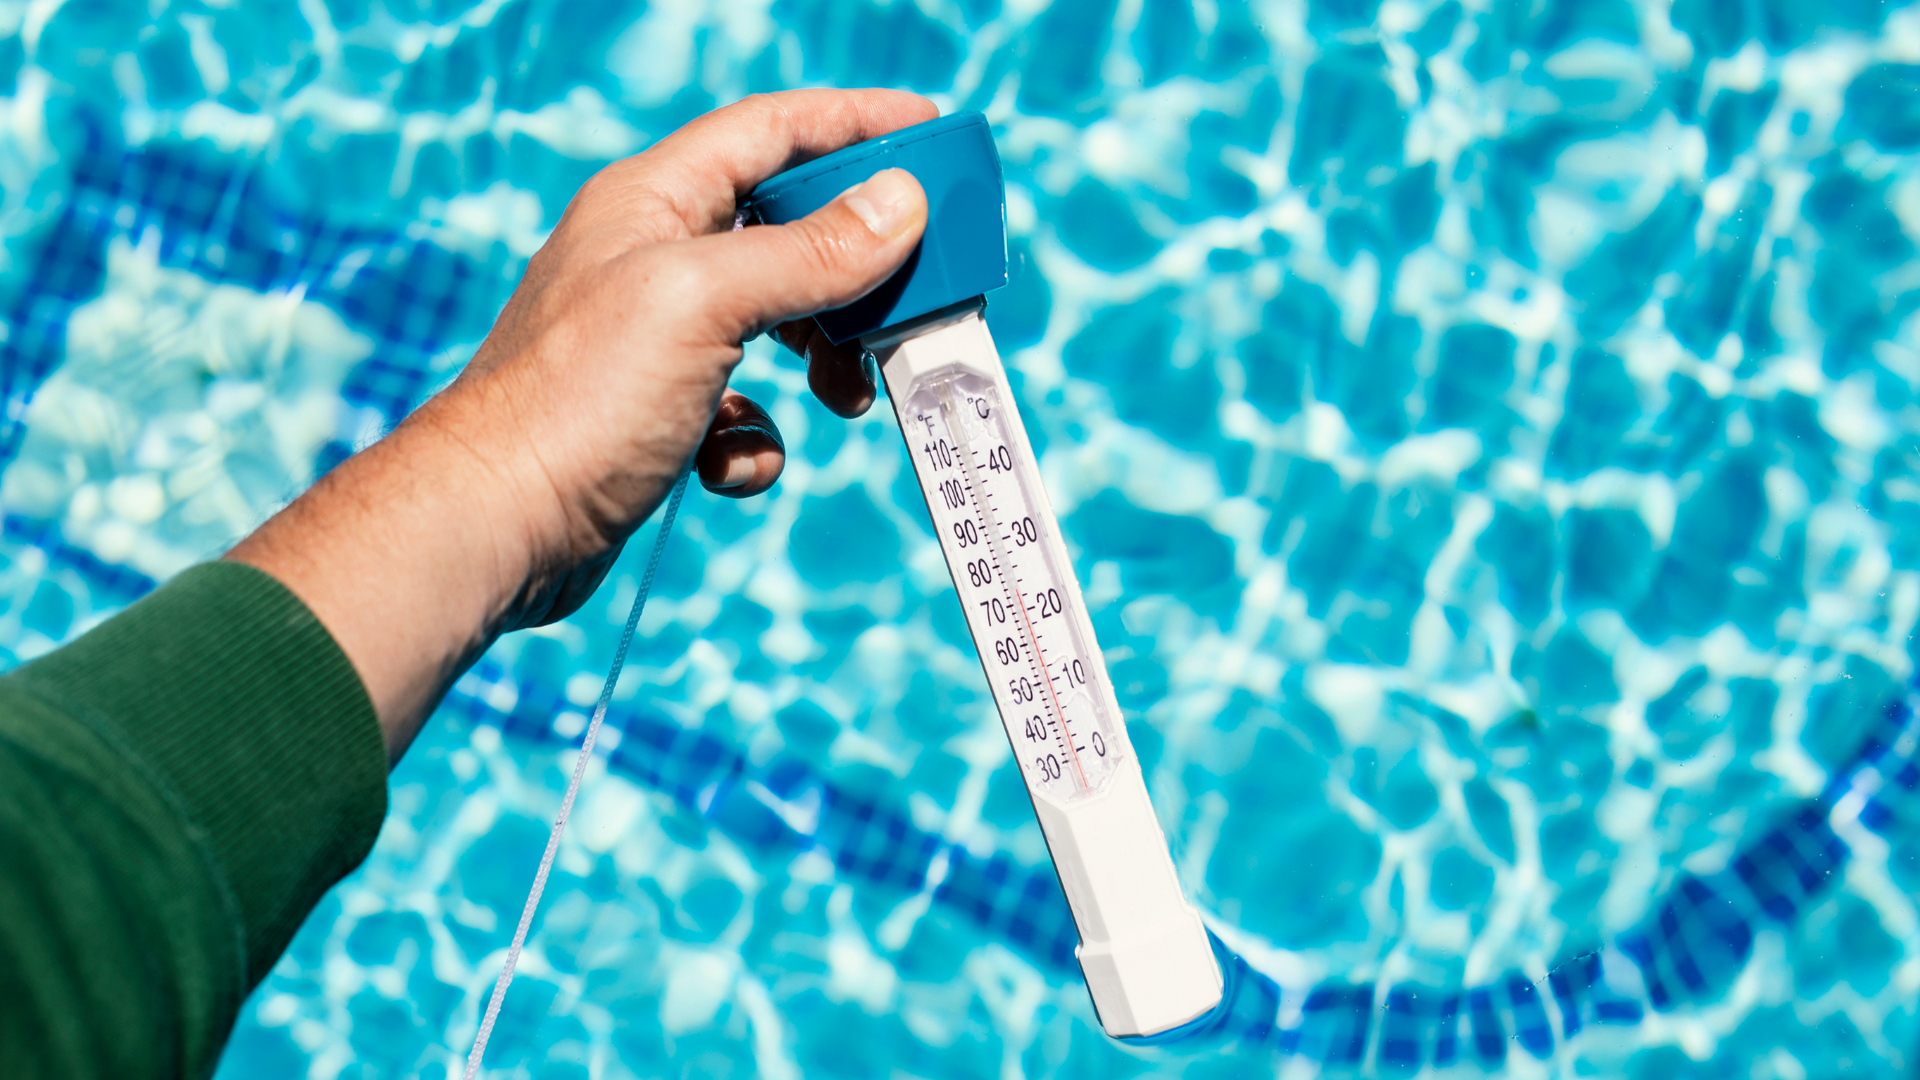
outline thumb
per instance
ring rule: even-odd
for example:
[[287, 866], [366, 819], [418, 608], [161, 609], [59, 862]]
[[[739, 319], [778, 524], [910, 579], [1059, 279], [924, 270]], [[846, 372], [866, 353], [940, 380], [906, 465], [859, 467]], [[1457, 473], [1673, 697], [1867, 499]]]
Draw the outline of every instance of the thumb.
[[760, 226], [697, 238], [682, 245], [688, 275], [721, 325], [714, 328], [729, 341], [744, 341], [779, 323], [850, 304], [884, 282], [904, 263], [921, 239], [928, 215], [925, 193], [916, 179], [903, 169], [886, 169], [854, 186], [811, 215], [788, 224]]

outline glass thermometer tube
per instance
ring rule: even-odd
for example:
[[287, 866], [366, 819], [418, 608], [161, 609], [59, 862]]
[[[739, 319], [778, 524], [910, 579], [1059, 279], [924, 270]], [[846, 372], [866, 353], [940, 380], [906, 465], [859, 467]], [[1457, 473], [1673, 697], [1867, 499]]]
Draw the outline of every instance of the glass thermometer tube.
[[1081, 936], [1078, 956], [1103, 1027], [1112, 1036], [1153, 1035], [1195, 1019], [1219, 1004], [1222, 981], [1203, 923], [1181, 891], [1049, 500], [995, 348], [976, 299], [862, 339], [878, 360], [973, 639]]

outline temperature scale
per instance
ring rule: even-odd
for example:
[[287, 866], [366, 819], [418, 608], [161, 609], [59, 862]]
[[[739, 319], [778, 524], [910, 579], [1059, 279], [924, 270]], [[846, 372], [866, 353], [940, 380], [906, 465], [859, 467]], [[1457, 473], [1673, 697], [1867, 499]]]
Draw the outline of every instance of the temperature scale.
[[773, 177], [754, 191], [750, 207], [759, 220], [776, 224], [801, 218], [876, 171], [899, 166], [914, 174], [928, 194], [929, 221], [921, 246], [898, 274], [859, 302], [817, 318], [835, 344], [857, 339], [878, 361], [972, 636], [1081, 937], [1078, 957], [1103, 1028], [1115, 1037], [1156, 1035], [1208, 1015], [1222, 1000], [1222, 977], [1203, 922], [1182, 893], [1034, 456], [986, 323], [982, 294], [1006, 282], [1004, 194], [998, 160], [984, 116], [962, 112], [859, 144]]

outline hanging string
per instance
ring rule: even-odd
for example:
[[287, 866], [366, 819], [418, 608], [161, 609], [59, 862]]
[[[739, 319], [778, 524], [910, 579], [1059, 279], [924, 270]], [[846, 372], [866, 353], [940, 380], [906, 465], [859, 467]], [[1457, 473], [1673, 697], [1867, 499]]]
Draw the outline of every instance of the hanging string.
[[474, 1080], [507, 989], [512, 981], [523, 946], [546, 883], [565, 826], [574, 803], [597, 736], [619, 678], [691, 474], [691, 469], [682, 473], [668, 501], [642, 580], [625, 625], [610, 669], [586, 731], [567, 790], [551, 832], [501, 972], [497, 980], [465, 1068], [464, 1080]]

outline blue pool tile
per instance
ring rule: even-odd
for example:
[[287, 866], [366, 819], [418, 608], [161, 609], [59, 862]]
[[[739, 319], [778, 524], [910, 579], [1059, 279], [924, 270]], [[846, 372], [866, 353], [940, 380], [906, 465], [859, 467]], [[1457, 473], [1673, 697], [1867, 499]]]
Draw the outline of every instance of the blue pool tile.
[[1524, 623], [1531, 624], [1543, 618], [1547, 611], [1554, 572], [1555, 539], [1553, 519], [1544, 508], [1522, 508], [1503, 504], [1496, 511], [1492, 521], [1476, 542], [1479, 552], [1497, 571], [1501, 599]]
[[1307, 597], [1309, 613], [1318, 617], [1324, 616], [1372, 539], [1371, 527], [1379, 492], [1374, 485], [1363, 483], [1319, 505], [1288, 561], [1290, 574], [1301, 586]]
[[1423, 57], [1429, 57], [1440, 51], [1451, 43], [1462, 20], [1462, 6], [1455, 0], [1446, 0], [1429, 11], [1422, 25], [1409, 37], [1409, 44]]
[[1441, 907], [1451, 910], [1470, 910], [1479, 908], [1491, 894], [1494, 878], [1492, 870], [1458, 847], [1449, 847], [1438, 852], [1433, 859], [1429, 888], [1433, 901]]
[[1109, 46], [1116, 8], [1115, 0], [1066, 0], [1048, 6], [1032, 24], [1028, 38], [1036, 53], [1045, 50], [1043, 63], [1029, 63], [1020, 82], [1016, 106], [1024, 113], [1070, 117], [1090, 113], [1091, 100], [1099, 86], [1101, 64]]
[[1107, 384], [1118, 415], [1185, 449], [1203, 449], [1213, 440], [1217, 430], [1211, 421], [1221, 392], [1210, 357], [1203, 355], [1186, 367], [1174, 366], [1184, 308], [1179, 292], [1166, 288], [1128, 304], [1097, 312], [1063, 350], [1062, 359], [1070, 374]]
[[1845, 124], [1860, 133], [1880, 149], [1892, 152], [1909, 151], [1920, 147], [1920, 111], [1916, 111], [1914, 100], [1920, 93], [1920, 64], [1876, 64], [1863, 70], [1847, 88]]
[[470, 103], [482, 93], [490, 61], [485, 42], [478, 35], [462, 35], [442, 48], [429, 47], [416, 62], [406, 67], [395, 95], [395, 107], [403, 111], [427, 110], [450, 113], [456, 112]]
[[1484, 430], [1501, 426], [1503, 409], [1500, 399], [1513, 381], [1516, 341], [1509, 331], [1491, 326], [1469, 324], [1451, 327], [1441, 338], [1436, 370], [1428, 388], [1428, 426], [1470, 426]]
[[1439, 219], [1441, 203], [1437, 187], [1437, 166], [1431, 161], [1404, 171], [1389, 184], [1380, 202], [1379, 211], [1387, 238], [1385, 254], [1398, 255], [1430, 240]]
[[1565, 600], [1569, 607], [1598, 606], [1612, 608], [1634, 605], [1644, 597], [1658, 563], [1650, 533], [1638, 511], [1626, 509], [1576, 509], [1568, 513], [1562, 527], [1567, 539], [1566, 587]]
[[1350, 46], [1331, 50], [1305, 72], [1288, 172], [1296, 184], [1309, 187], [1330, 181], [1349, 191], [1362, 186], [1369, 171], [1377, 166], [1398, 164], [1406, 117], [1380, 73], [1386, 58], [1376, 46]]
[[1712, 357], [1724, 335], [1732, 329], [1742, 301], [1774, 191], [1766, 184], [1753, 184], [1730, 217], [1721, 223], [1713, 242], [1696, 263], [1680, 292], [1666, 303], [1666, 319], [1680, 341], [1702, 357]]
[[1193, 6], [1180, 0], [1144, 0], [1131, 40], [1132, 50], [1141, 65], [1145, 85], [1154, 86], [1185, 70], [1198, 48], [1200, 35]]
[[1691, 254], [1693, 226], [1701, 211], [1699, 198], [1677, 189], [1669, 192], [1632, 230], [1608, 237], [1582, 265], [1566, 275], [1566, 291], [1583, 306], [1578, 325], [1590, 340], [1604, 340], [1638, 309], [1651, 291], [1652, 271]]
[[1420, 766], [1417, 755], [1409, 753], [1388, 770], [1380, 791], [1373, 800], [1390, 823], [1399, 829], [1413, 829], [1430, 818], [1439, 805], [1438, 793]]
[[1182, 597], [1200, 611], [1227, 613], [1237, 598], [1232, 591], [1232, 550], [1228, 541], [1198, 519], [1143, 510], [1108, 491], [1082, 504], [1066, 521], [1089, 561], [1114, 560], [1120, 564], [1124, 584], [1136, 593], [1171, 593]]
[[1508, 803], [1482, 778], [1475, 778], [1462, 786], [1462, 795], [1474, 830], [1481, 840], [1496, 857], [1509, 862], [1513, 861], [1515, 852], [1514, 832]]
[[815, 76], [832, 73], [864, 85], [898, 86], [922, 91], [937, 90], [950, 85], [966, 51], [961, 36], [914, 5], [818, 2], [814, 0], [784, 0], [773, 7], [773, 15], [781, 24], [793, 28], [801, 44], [804, 71]]
[[1299, 1027], [1283, 1033], [1281, 1046], [1321, 1063], [1334, 1066], [1359, 1064], [1364, 1058], [1369, 1037], [1375, 988], [1370, 984], [1348, 986], [1330, 983], [1314, 988], [1302, 1005]]
[[1263, 311], [1261, 331], [1243, 344], [1240, 355], [1245, 374], [1245, 397], [1276, 421], [1285, 419], [1300, 409], [1306, 373], [1314, 372], [1317, 392], [1324, 397], [1333, 388], [1322, 380], [1341, 371], [1353, 350], [1341, 335], [1339, 311], [1322, 287], [1290, 279]]
[[1595, 646], [1574, 627], [1568, 625], [1555, 633], [1544, 649], [1536, 650], [1526, 646], [1516, 649], [1513, 664], [1514, 675], [1532, 692], [1531, 696], [1542, 708], [1575, 710], [1616, 700], [1618, 696], [1611, 658]]
[[1885, 181], [1874, 182], [1829, 163], [1820, 168], [1803, 198], [1804, 215], [1825, 240], [1814, 260], [1816, 275], [1808, 294], [1809, 311], [1822, 323], [1828, 341], [1823, 366], [1837, 376], [1867, 363], [1873, 343], [1920, 305], [1920, 290], [1908, 290], [1884, 301], [1874, 281], [1877, 274], [1912, 257], [1913, 245], [1890, 208]]
[[792, 528], [790, 552], [796, 570], [816, 588], [827, 589], [854, 582], [871, 580], [876, 573], [898, 562], [900, 547], [899, 530], [873, 506], [872, 501], [861, 487], [853, 486], [829, 496], [810, 498]]
[[1420, 334], [1418, 324], [1413, 318], [1377, 310], [1360, 350], [1337, 367], [1330, 365], [1315, 374], [1328, 389], [1325, 398], [1339, 406], [1362, 443], [1380, 451], [1407, 435], [1410, 425], [1406, 400], [1416, 383], [1415, 360]]
[[1162, 244], [1139, 220], [1131, 203], [1111, 187], [1093, 178], [1085, 178], [1053, 203], [1049, 216], [1062, 241], [1078, 256], [1097, 270], [1122, 271], [1140, 266], [1159, 252]]
[[1412, 984], [1395, 985], [1388, 993], [1380, 1020], [1378, 1060], [1384, 1068], [1398, 1072], [1412, 1072], [1427, 1062], [1438, 1038], [1448, 995], [1438, 989]]
[[1323, 506], [1342, 495], [1343, 482], [1331, 465], [1309, 459], [1297, 458], [1287, 463], [1285, 471], [1269, 478], [1269, 494], [1263, 494], [1262, 501], [1272, 512], [1262, 538], [1262, 549], [1269, 554], [1280, 554], [1297, 522], [1315, 517]]

